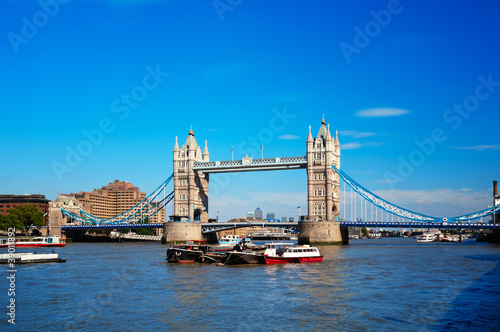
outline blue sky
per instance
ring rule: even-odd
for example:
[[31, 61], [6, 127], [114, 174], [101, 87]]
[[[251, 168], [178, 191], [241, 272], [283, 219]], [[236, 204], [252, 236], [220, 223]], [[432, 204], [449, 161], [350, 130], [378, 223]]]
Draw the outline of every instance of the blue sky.
[[[0, 192], [6, 194], [41, 193], [54, 200], [57, 194], [92, 190], [116, 179], [130, 181], [149, 194], [172, 173], [172, 152], [176, 135], [183, 144], [192, 125], [199, 145], [207, 139], [212, 160], [229, 160], [234, 145], [234, 157], [260, 157], [259, 145], [264, 144], [264, 157], [303, 156], [309, 124], [316, 135], [323, 112], [333, 131], [338, 130], [342, 149], [341, 167], [362, 185], [401, 206], [434, 216], [453, 216], [485, 208], [491, 203], [492, 180], [499, 179], [500, 141], [498, 134], [500, 95], [499, 32], [500, 5], [494, 1], [311, 1], [185, 1], [177, 0], [27, 1], [3, 1], [0, 5], [1, 64], [2, 164], [0, 171]], [[297, 171], [212, 175], [210, 216], [225, 219], [242, 216], [259, 206], [264, 212], [273, 211], [279, 216], [297, 216], [297, 206], [306, 207], [306, 173]]]

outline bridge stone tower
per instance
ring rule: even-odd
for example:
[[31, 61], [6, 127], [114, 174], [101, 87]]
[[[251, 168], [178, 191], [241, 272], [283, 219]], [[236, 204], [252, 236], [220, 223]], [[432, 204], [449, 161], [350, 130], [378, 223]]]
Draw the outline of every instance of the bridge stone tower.
[[208, 222], [208, 190], [209, 174], [193, 170], [194, 162], [205, 162], [209, 161], [209, 154], [206, 140], [203, 153], [197, 144], [192, 127], [187, 139], [183, 146], [179, 148], [177, 136], [173, 152], [173, 162], [174, 176], [173, 174], [175, 196], [174, 201], [174, 215], [179, 216], [188, 217], [191, 222], [195, 221]]
[[323, 117], [321, 126], [316, 138], [313, 139], [310, 126], [307, 141], [307, 165], [308, 187], [308, 210], [309, 220], [320, 221], [339, 221], [340, 201], [339, 175], [332, 169], [331, 164], [340, 169], [340, 145], [337, 131], [333, 139], [330, 133], [330, 125], [326, 126], [324, 116]]
[[339, 175], [332, 169], [331, 164], [340, 169], [340, 144], [338, 138], [338, 132], [335, 133], [335, 138], [331, 137], [330, 127], [326, 125], [325, 120], [323, 115], [321, 126], [316, 138], [312, 137], [310, 125], [307, 141], [307, 156], [308, 196], [308, 220], [299, 221], [298, 226], [298, 230], [299, 234], [298, 239], [299, 244], [333, 244], [348, 243], [347, 236], [347, 229], [340, 229], [340, 198]]

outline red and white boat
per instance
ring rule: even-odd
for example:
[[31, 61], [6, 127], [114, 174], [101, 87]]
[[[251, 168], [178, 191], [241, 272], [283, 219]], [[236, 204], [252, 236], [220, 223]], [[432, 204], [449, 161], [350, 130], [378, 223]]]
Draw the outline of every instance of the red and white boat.
[[9, 238], [0, 238], [0, 248], [3, 247], [13, 246], [18, 247], [62, 247], [66, 245], [65, 241], [67, 237], [63, 237], [55, 235], [51, 235], [49, 236], [42, 236], [31, 238], [27, 238], [15, 239], [14, 243], [9, 242]]
[[323, 256], [316, 247], [311, 247], [308, 245], [296, 246], [292, 243], [266, 243], [266, 249], [264, 253], [264, 256], [266, 264], [298, 263], [322, 262]]

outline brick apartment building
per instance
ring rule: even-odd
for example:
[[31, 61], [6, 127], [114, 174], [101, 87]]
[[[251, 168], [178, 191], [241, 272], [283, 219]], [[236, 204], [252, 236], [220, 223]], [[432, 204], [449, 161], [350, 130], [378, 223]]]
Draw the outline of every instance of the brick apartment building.
[[44, 214], [48, 212], [50, 200], [46, 199], [45, 195], [37, 194], [30, 195], [24, 194], [26, 195], [0, 195], [0, 214], [6, 215], [8, 210], [17, 206], [29, 204], [33, 204], [37, 209], [41, 210]]

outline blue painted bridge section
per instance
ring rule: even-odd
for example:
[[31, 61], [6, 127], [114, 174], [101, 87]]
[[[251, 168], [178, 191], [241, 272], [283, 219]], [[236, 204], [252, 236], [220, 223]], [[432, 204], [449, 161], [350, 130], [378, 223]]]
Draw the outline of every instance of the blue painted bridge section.
[[[394, 222], [372, 221], [340, 221], [340, 227], [370, 227], [393, 228], [410, 228], [414, 229], [421, 228], [463, 229], [500, 229], [500, 223], [493, 224], [481, 223], [458, 223], [436, 222]], [[246, 222], [226, 223], [221, 222], [217, 223], [206, 223], [202, 224], [202, 232], [206, 234], [237, 228], [250, 227], [261, 227], [274, 228], [296, 232], [297, 230], [298, 222]], [[66, 231], [77, 230], [92, 230], [115, 229], [146, 228], [162, 228], [164, 223], [132, 224], [121, 223], [122, 224], [68, 225], [62, 226], [62, 230]]]

